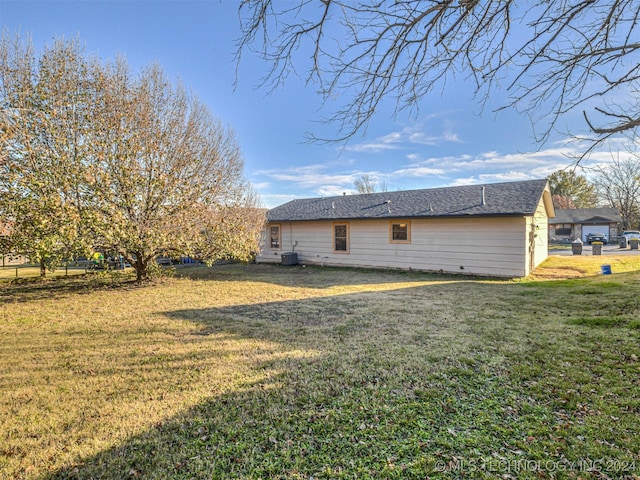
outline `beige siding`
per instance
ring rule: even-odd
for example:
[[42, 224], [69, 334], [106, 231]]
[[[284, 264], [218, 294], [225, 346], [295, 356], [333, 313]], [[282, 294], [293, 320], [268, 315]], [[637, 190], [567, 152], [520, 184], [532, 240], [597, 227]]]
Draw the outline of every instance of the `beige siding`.
[[[467, 219], [411, 219], [411, 242], [407, 244], [389, 242], [389, 220], [348, 220], [350, 236], [349, 243], [350, 253], [334, 253], [332, 247], [332, 221], [281, 222], [282, 240], [280, 250], [274, 251], [263, 247], [257, 262], [280, 262], [281, 252], [296, 251], [300, 262], [312, 264], [410, 269], [508, 277], [526, 276], [529, 272], [529, 248], [527, 227], [532, 228], [533, 219], [522, 217], [502, 217], [484, 218], [476, 217]], [[539, 253], [534, 251], [534, 262], [541, 262]], [[546, 228], [546, 220], [540, 223], [540, 228]], [[545, 235], [538, 234], [537, 238], [547, 239]]]
[[[547, 211], [544, 204], [544, 201], [541, 199], [533, 219], [534, 245], [533, 270], [548, 257], [548, 241], [549, 235], [548, 228], [549, 230]], [[530, 270], [527, 274], [531, 273]]]
[[21, 255], [17, 255], [15, 256], [11, 255], [8, 255], [1, 257], [0, 260], [1, 261], [0, 266], [23, 265], [21, 264], [27, 263], [28, 260], [25, 256]]

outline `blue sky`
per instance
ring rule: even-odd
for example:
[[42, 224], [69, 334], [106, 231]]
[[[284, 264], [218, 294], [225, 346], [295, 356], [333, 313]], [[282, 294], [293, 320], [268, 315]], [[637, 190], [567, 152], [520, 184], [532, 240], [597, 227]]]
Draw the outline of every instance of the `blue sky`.
[[[30, 34], [37, 49], [57, 38], [80, 38], [88, 53], [109, 61], [121, 53], [135, 70], [158, 61], [171, 80], [179, 80], [207, 104], [213, 114], [235, 130], [245, 161], [245, 173], [260, 195], [265, 206], [272, 207], [295, 198], [336, 195], [353, 192], [355, 179], [366, 174], [396, 190], [541, 178], [572, 163], [567, 157], [580, 148], [558, 133], [541, 147], [534, 141], [531, 120], [511, 109], [493, 113], [507, 98], [497, 90], [483, 110], [473, 98], [473, 86], [461, 80], [452, 81], [421, 104], [418, 116], [393, 116], [393, 105], [383, 105], [364, 133], [355, 137], [345, 145], [307, 143], [304, 136], [310, 132], [320, 137], [336, 135], [336, 127], [322, 122], [331, 112], [323, 104], [313, 85], [306, 85], [303, 71], [300, 78], [291, 75], [285, 85], [272, 93], [256, 88], [267, 68], [260, 59], [246, 52], [238, 70], [238, 84], [234, 90], [236, 76], [235, 47], [239, 34], [238, 1], [214, 0], [194, 2], [148, 1], [127, 1], [45, 2], [0, 0], [0, 24], [12, 33]], [[568, 116], [560, 127], [583, 127], [580, 116]], [[592, 161], [605, 160], [611, 156], [606, 149], [594, 155]]]

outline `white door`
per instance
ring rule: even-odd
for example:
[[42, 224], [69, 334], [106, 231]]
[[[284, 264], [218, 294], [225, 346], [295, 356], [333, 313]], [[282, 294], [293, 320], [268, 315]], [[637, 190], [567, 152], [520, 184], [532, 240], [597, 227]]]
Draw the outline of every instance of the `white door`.
[[587, 238], [588, 233], [604, 233], [608, 239], [610, 238], [609, 231], [609, 224], [603, 225], [582, 225], [582, 239], [586, 244]]

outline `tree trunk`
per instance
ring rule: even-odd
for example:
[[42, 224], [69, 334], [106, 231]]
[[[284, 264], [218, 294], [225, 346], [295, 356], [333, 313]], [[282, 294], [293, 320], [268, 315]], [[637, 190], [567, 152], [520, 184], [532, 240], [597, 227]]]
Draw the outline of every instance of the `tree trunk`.
[[46, 266], [44, 260], [40, 260], [40, 276], [41, 278], [45, 278], [46, 276]]
[[148, 260], [145, 261], [141, 255], [137, 255], [134, 265], [133, 265], [136, 271], [136, 282], [139, 283], [148, 280]]

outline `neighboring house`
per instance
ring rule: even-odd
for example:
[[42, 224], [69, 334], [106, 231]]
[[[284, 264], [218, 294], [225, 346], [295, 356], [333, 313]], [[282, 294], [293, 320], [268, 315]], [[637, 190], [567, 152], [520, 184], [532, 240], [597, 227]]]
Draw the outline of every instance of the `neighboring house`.
[[588, 233], [604, 233], [611, 242], [617, 242], [617, 228], [622, 219], [618, 210], [614, 208], [590, 208], [586, 209], [555, 209], [556, 216], [549, 221], [549, 238], [551, 241], [562, 242], [572, 241], [576, 239], [580, 239], [586, 243]]
[[525, 277], [548, 256], [548, 218], [555, 215], [547, 180], [529, 181], [339, 196], [326, 198], [297, 199], [270, 210], [267, 215], [268, 224], [256, 262], [280, 263], [282, 254], [295, 251], [301, 263], [342, 266], [393, 268], [505, 277]]
[[0, 220], [0, 267], [3, 267], [13, 265], [19, 265], [27, 262], [26, 256], [12, 254], [8, 251], [4, 251], [6, 246], [8, 242], [8, 237], [10, 233], [12, 222]]

